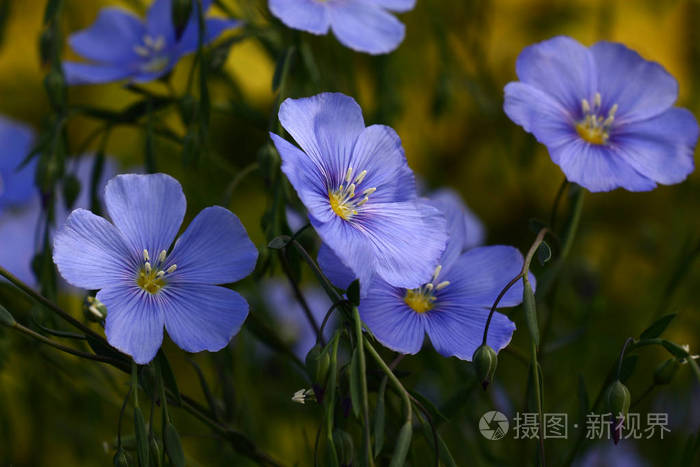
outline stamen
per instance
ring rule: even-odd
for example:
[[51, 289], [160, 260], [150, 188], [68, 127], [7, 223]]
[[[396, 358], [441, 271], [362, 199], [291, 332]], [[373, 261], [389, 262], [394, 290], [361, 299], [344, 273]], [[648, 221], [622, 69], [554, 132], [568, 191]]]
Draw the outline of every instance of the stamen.
[[166, 271], [168, 274], [172, 273], [177, 269], [177, 265], [175, 264], [174, 264], [170, 266]]
[[348, 167], [345, 178], [345, 181], [349, 184], [352, 178], [352, 174], [353, 170], [352, 167]]
[[435, 289], [437, 291], [441, 290], [450, 285], [450, 282], [448, 281], [443, 281], [437, 285]]
[[158, 260], [161, 264], [165, 261], [167, 254], [166, 250], [162, 250], [159, 255]]
[[368, 203], [369, 198], [366, 196], [358, 203], [357, 204], [358, 207], [364, 205], [367, 201]]
[[589, 114], [591, 109], [590, 110], [590, 106], [588, 100], [584, 98], [583, 100], [582, 98], [582, 109], [584, 114]]
[[355, 184], [359, 185], [364, 179], [367, 174], [367, 172], [368, 171], [364, 170], [355, 178]]
[[354, 168], [348, 167], [344, 176], [343, 181], [336, 190], [329, 190], [328, 194], [330, 206], [334, 213], [345, 220], [350, 220], [351, 217], [359, 213], [358, 208], [367, 203], [370, 195], [376, 191], [376, 188], [365, 189], [359, 197], [356, 192], [358, 186], [365, 178], [367, 174], [367, 170], [362, 170], [353, 178]]
[[435, 270], [432, 278], [431, 282], [435, 282], [437, 279], [442, 269], [442, 265], [438, 265]]
[[424, 287], [428, 292], [432, 291], [434, 287], [433, 283], [429, 283], [424, 286]]
[[367, 189], [362, 192], [362, 195], [367, 196], [371, 195], [372, 194], [376, 191], [376, 187], [372, 187]]
[[147, 274], [151, 273], [152, 269], [150, 262], [146, 261], [144, 267], [145, 270]]
[[150, 55], [150, 51], [145, 47], [140, 45], [136, 45], [133, 49], [136, 54], [144, 58], [149, 56]]
[[600, 109], [602, 102], [601, 94], [598, 92], [597, 91], [594, 97], [594, 107], [596, 110]]
[[615, 115], [618, 109], [618, 105], [614, 104], [609, 108], [607, 116], [600, 114], [602, 103], [602, 95], [597, 91], [594, 96], [592, 109], [587, 99], [581, 99], [581, 106], [583, 113], [583, 118], [575, 126], [576, 131], [583, 140], [589, 143], [599, 145], [607, 144], [609, 139], [611, 130], [615, 119]]
[[150, 257], [147, 249], [144, 249], [143, 251], [143, 255], [144, 261], [150, 261]]
[[164, 276], [166, 272], [162, 270], [160, 270], [156, 275], [157, 278], [160, 278]]

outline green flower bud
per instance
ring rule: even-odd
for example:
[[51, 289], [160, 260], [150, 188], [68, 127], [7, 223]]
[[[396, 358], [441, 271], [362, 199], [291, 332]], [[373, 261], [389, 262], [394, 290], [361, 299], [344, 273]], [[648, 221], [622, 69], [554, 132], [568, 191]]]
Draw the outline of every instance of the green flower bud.
[[679, 361], [675, 358], [672, 358], [665, 361], [658, 366], [655, 370], [653, 376], [653, 380], [655, 385], [666, 385], [670, 383], [678, 369], [680, 365]]
[[349, 466], [353, 465], [354, 448], [352, 438], [348, 432], [336, 428], [333, 432], [333, 437], [339, 460], [341, 466]]
[[44, 80], [44, 84], [46, 91], [53, 106], [60, 109], [64, 105], [66, 96], [65, 80], [62, 74], [55, 70], [51, 70], [46, 76]]
[[496, 353], [492, 348], [485, 344], [484, 344], [477, 348], [472, 357], [472, 361], [478, 378], [481, 382], [483, 388], [485, 391], [492, 380], [495, 373], [498, 362], [498, 358]]
[[307, 370], [313, 382], [324, 385], [330, 364], [330, 357], [328, 352], [323, 352], [323, 348], [317, 344], [308, 353], [305, 361]]
[[619, 380], [617, 380], [611, 384], [607, 391], [606, 401], [609, 412], [616, 417], [620, 415], [625, 416], [627, 415], [629, 409], [631, 396], [628, 388]]

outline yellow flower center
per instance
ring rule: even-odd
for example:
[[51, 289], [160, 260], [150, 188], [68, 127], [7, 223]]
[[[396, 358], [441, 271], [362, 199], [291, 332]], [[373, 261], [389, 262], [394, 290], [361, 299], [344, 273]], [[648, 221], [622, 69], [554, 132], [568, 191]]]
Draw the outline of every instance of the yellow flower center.
[[367, 174], [365, 170], [361, 171], [353, 180], [353, 170], [350, 166], [346, 172], [344, 183], [339, 186], [337, 190], [329, 190], [328, 194], [330, 207], [335, 214], [344, 220], [350, 220], [353, 216], [357, 215], [361, 207], [368, 202], [370, 195], [376, 191], [375, 187], [363, 190], [360, 195], [356, 196], [356, 190], [363, 181]]
[[434, 294], [446, 287], [451, 283], [448, 281], [437, 282], [442, 269], [442, 265], [438, 265], [435, 270], [432, 278], [430, 282], [417, 289], [407, 289], [403, 300], [407, 305], [417, 313], [422, 314], [433, 309], [437, 298]]
[[607, 117], [599, 115], [601, 108], [601, 97], [600, 93], [596, 93], [594, 99], [593, 106], [591, 106], [587, 99], [582, 99], [582, 103], [583, 119], [576, 124], [575, 127], [578, 134], [583, 140], [591, 144], [600, 145], [608, 144], [610, 132], [618, 106], [616, 103], [609, 109]]
[[156, 294], [167, 284], [166, 277], [177, 269], [177, 265], [173, 264], [166, 269], [162, 269], [165, 263], [167, 252], [163, 249], [152, 266], [148, 250], [143, 250], [144, 265], [140, 268], [136, 278], [136, 284], [143, 290], [151, 294]]

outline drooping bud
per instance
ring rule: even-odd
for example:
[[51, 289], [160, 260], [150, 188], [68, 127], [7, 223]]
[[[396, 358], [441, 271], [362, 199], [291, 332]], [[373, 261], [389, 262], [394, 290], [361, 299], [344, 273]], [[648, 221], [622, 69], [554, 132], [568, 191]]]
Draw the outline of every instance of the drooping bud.
[[498, 358], [496, 352], [491, 347], [486, 344], [484, 344], [477, 348], [472, 357], [472, 361], [478, 378], [479, 379], [484, 390], [486, 390], [492, 380], [495, 373], [498, 362]]
[[653, 380], [655, 385], [666, 385], [670, 383], [675, 375], [680, 365], [679, 361], [675, 358], [671, 358], [661, 363], [655, 370], [653, 376]]
[[611, 384], [607, 391], [606, 400], [608, 411], [611, 413], [614, 420], [613, 431], [613, 440], [616, 445], [621, 437], [624, 421], [629, 409], [631, 397], [628, 388], [619, 380], [617, 380]]
[[311, 377], [313, 382], [317, 383], [324, 384], [330, 364], [330, 357], [328, 352], [323, 352], [323, 348], [317, 344], [309, 352], [306, 357], [305, 364], [310, 377]]

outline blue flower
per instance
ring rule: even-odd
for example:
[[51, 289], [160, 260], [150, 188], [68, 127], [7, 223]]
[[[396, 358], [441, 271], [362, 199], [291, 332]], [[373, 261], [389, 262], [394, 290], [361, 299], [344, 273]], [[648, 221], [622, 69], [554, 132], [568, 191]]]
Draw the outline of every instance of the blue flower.
[[[317, 337], [302, 308], [294, 296], [288, 284], [279, 279], [273, 279], [265, 282], [262, 288], [264, 295], [264, 300], [267, 307], [277, 319], [282, 337], [287, 337], [294, 341], [294, 352], [302, 361], [316, 343]], [[325, 316], [332, 304], [329, 298], [321, 288], [315, 287], [302, 288], [302, 293], [317, 324], [321, 326]], [[335, 326], [335, 321], [332, 316], [325, 328], [326, 338]]]
[[[490, 308], [503, 287], [520, 272], [524, 259], [517, 249], [507, 246], [476, 247], [463, 252], [463, 248], [469, 244], [467, 231], [463, 229], [464, 211], [460, 203], [445, 203], [441, 200], [431, 202], [445, 210], [444, 214], [451, 229], [447, 247], [431, 279], [416, 288], [404, 288], [393, 286], [381, 279], [374, 280], [359, 307], [361, 318], [380, 342], [390, 349], [407, 354], [415, 354], [421, 349], [426, 332], [437, 352], [445, 356], [455, 356], [464, 360], [470, 360], [475, 350], [481, 343], [484, 329]], [[492, 318], [486, 342], [497, 351], [508, 345], [516, 326], [503, 314], [496, 312]], [[344, 287], [352, 281], [351, 271], [344, 269], [331, 250], [322, 246], [318, 260], [323, 271], [336, 286]], [[522, 300], [523, 286], [519, 283], [507, 292], [500, 303], [501, 307], [517, 306]]]
[[416, 0], [269, 0], [269, 7], [272, 13], [289, 27], [318, 35], [325, 35], [331, 29], [342, 44], [354, 50], [375, 54], [383, 54], [393, 51], [403, 41], [406, 27], [389, 12], [405, 12], [414, 8]]
[[520, 82], [511, 82], [505, 88], [504, 110], [513, 121], [535, 136], [538, 141], [546, 146], [554, 163], [560, 166], [570, 181], [578, 183], [593, 192], [607, 191], [620, 187], [633, 191], [646, 191], [655, 188], [657, 184], [673, 184], [683, 181], [694, 169], [694, 150], [698, 137], [698, 125], [694, 116], [686, 109], [672, 107], [678, 96], [678, 83], [660, 64], [645, 60], [637, 53], [621, 44], [601, 41], [588, 48], [568, 37], [556, 37], [525, 48], [518, 58], [515, 68]]
[[[34, 256], [38, 250], [37, 246], [40, 238], [37, 231], [41, 213], [40, 203], [38, 197], [21, 209], [9, 211], [0, 214], [0, 246], [0, 265], [25, 283], [32, 287], [36, 286], [36, 281], [31, 265]], [[5, 280], [0, 278], [0, 282]]]
[[0, 215], [6, 207], [16, 207], [29, 201], [35, 193], [34, 180], [36, 162], [35, 158], [19, 170], [20, 166], [30, 152], [34, 139], [34, 133], [32, 129], [22, 124], [0, 116], [0, 144], [2, 151], [0, 158]]
[[445, 220], [438, 210], [417, 198], [414, 177], [408, 166], [399, 137], [391, 128], [381, 125], [365, 126], [360, 107], [353, 99], [341, 94], [325, 93], [310, 98], [285, 100], [279, 110], [279, 121], [301, 147], [302, 151], [277, 135], [270, 134], [282, 159], [282, 168], [308, 210], [311, 223], [323, 240], [366, 287], [375, 274], [391, 284], [404, 287], [415, 287], [425, 282], [436, 266], [446, 242]]
[[[64, 62], [64, 70], [68, 84], [86, 84], [111, 82], [129, 78], [135, 82], [149, 82], [169, 72], [181, 57], [197, 50], [199, 30], [198, 26], [197, 1], [193, 1], [193, 9], [188, 22], [180, 38], [176, 38], [171, 12], [172, 8], [171, 0], [155, 0], [149, 10], [145, 21], [122, 9], [109, 7], [102, 9], [95, 23], [88, 28], [70, 36], [69, 43], [74, 51], [89, 61], [88, 63]], [[206, 23], [205, 44], [213, 41], [224, 31], [240, 25], [239, 21], [214, 18], [207, 18]], [[205, 12], [211, 4], [211, 0], [201, 0]]]
[[209, 207], [199, 213], [170, 250], [171, 245], [181, 225], [186, 209], [186, 202], [180, 183], [166, 174], [140, 175], [128, 174], [114, 177], [105, 187], [105, 203], [112, 223], [83, 209], [73, 211], [54, 239], [54, 260], [62, 276], [74, 286], [99, 291], [97, 297], [108, 309], [105, 332], [110, 344], [133, 357], [137, 363], [144, 364], [153, 359], [162, 342], [164, 325], [172, 339], [179, 347], [190, 352], [215, 351], [224, 347], [239, 330], [248, 313], [248, 304], [237, 292], [217, 285], [234, 282], [250, 274], [256, 263], [257, 251], [237, 217], [222, 207]]

